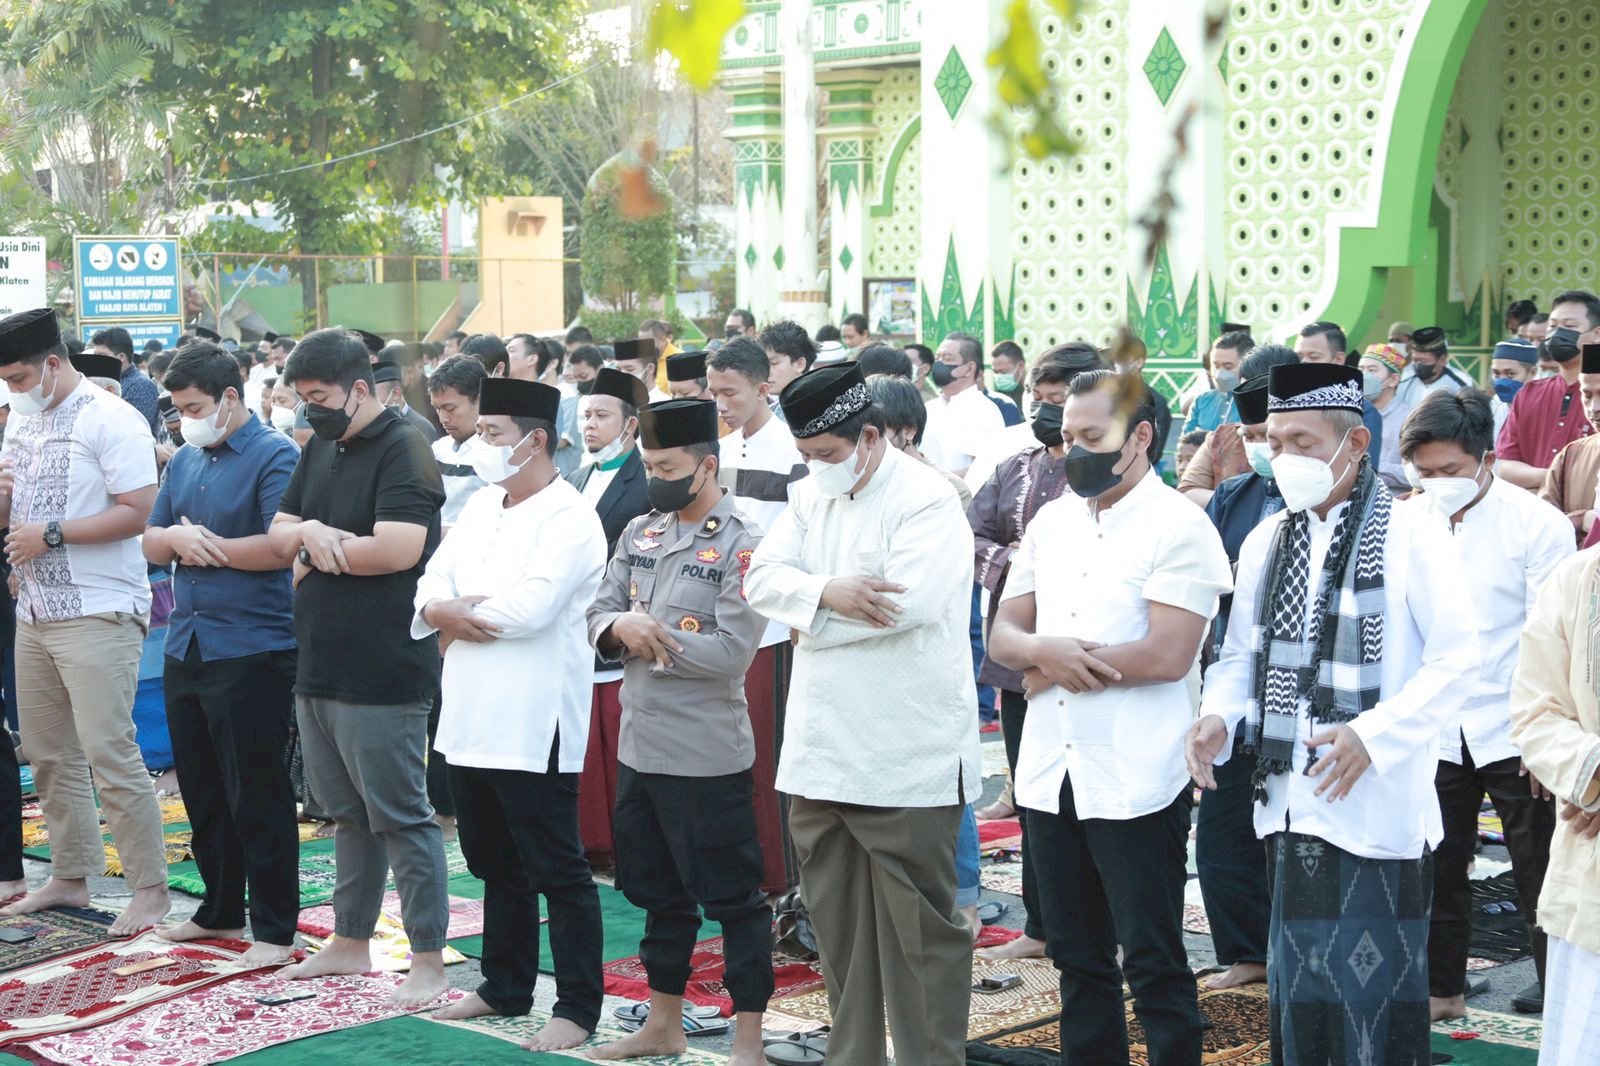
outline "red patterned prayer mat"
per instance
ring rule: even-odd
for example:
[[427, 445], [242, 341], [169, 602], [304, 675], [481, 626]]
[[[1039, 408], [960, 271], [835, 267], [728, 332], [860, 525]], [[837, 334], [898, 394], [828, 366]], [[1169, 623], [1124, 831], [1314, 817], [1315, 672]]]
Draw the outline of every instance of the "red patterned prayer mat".
[[[95, 945], [13, 971], [0, 980], [0, 1045], [98, 1026], [148, 1006], [249, 973], [238, 961], [249, 944], [235, 940], [210, 940], [173, 944], [148, 933], [131, 939]], [[134, 974], [118, 974], [113, 971], [153, 959], [169, 960], [168, 965]]]
[[1022, 837], [1019, 819], [1014, 818], [983, 821], [977, 823], [980, 846], [996, 841]]
[[[23, 1050], [62, 1066], [204, 1066], [276, 1045], [406, 1014], [387, 1003], [401, 978], [387, 974], [330, 977], [307, 981], [287, 981], [275, 971], [249, 973], [240, 979], [194, 992], [89, 1030], [32, 1041]], [[316, 997], [275, 1006], [263, 1005], [259, 999], [315, 992]], [[452, 989], [445, 1000], [429, 1005], [429, 1010], [465, 994]]]
[[[723, 938], [717, 937], [698, 942], [691, 957], [692, 972], [685, 993], [685, 999], [697, 1005], [718, 1007], [724, 1017], [733, 1014], [732, 1001], [723, 982], [724, 972]], [[774, 998], [802, 995], [825, 987], [819, 963], [808, 963], [775, 953], [773, 959], [775, 983]], [[604, 968], [604, 990], [606, 994], [644, 1001], [650, 997], [647, 976], [640, 957], [634, 956], [607, 963]], [[999, 946], [1021, 936], [1020, 930], [989, 926], [982, 930], [975, 946], [981, 948]]]
[[[447, 939], [481, 935], [484, 930], [484, 904], [482, 899], [469, 899], [452, 896], [448, 898], [449, 920]], [[325, 939], [333, 935], [335, 918], [333, 906], [329, 904], [304, 909], [300, 912], [297, 927], [300, 932]], [[381, 911], [399, 923], [401, 916], [401, 903], [398, 891], [390, 890], [384, 895]]]

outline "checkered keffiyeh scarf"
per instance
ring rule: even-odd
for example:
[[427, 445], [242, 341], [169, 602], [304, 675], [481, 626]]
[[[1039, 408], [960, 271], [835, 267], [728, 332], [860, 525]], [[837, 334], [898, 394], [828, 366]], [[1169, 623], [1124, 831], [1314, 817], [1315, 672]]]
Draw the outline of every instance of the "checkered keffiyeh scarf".
[[1246, 746], [1258, 753], [1253, 782], [1258, 802], [1265, 802], [1267, 777], [1290, 770], [1296, 736], [1296, 711], [1301, 700], [1308, 700], [1313, 723], [1343, 723], [1372, 708], [1379, 700], [1384, 642], [1384, 554], [1392, 505], [1389, 493], [1378, 485], [1370, 461], [1364, 457], [1349, 502], [1334, 531], [1314, 603], [1308, 601], [1310, 527], [1306, 512], [1290, 514], [1280, 523], [1259, 596], [1253, 633], [1255, 694], [1246, 714]]

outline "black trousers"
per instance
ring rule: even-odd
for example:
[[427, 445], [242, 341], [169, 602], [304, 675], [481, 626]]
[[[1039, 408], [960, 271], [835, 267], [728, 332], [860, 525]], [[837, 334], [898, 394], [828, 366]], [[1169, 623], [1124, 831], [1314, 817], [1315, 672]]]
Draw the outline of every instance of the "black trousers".
[[192, 919], [203, 928], [226, 929], [243, 927], [248, 884], [250, 925], [256, 941], [277, 945], [293, 944], [299, 907], [297, 815], [289, 770], [284, 760], [294, 708], [295, 650], [277, 651], [203, 663], [197, 638], [182, 661], [167, 657], [164, 669], [165, 706], [177, 771], [193, 832], [193, 852], [207, 895]]
[[691, 959], [704, 908], [705, 917], [722, 925], [726, 963], [725, 982], [736, 1013], [764, 1011], [775, 987], [772, 966], [772, 912], [760, 890], [764, 865], [753, 804], [753, 779], [750, 770], [712, 778], [643, 773], [619, 764], [614, 828], [618, 884], [629, 901], [648, 913], [640, 954], [652, 991], [682, 996], [692, 972]]
[[[1024, 935], [1041, 942], [1045, 939], [1044, 926], [1039, 911], [1037, 876], [1027, 856], [1027, 826], [1028, 812], [1014, 800], [1018, 820], [1023, 832], [1021, 863], [1022, 897], [1025, 915]], [[1000, 689], [1000, 719], [1008, 766], [1014, 777], [1027, 711], [1027, 698], [1021, 693]]]
[[452, 796], [447, 762], [444, 756], [435, 749], [434, 745], [442, 709], [442, 691], [436, 686], [427, 725], [427, 749], [425, 781], [428, 799], [436, 814], [448, 817], [456, 816], [456, 809]]
[[1217, 789], [1205, 792], [1199, 806], [1196, 830], [1196, 859], [1200, 887], [1218, 963], [1226, 967], [1245, 962], [1266, 963], [1271, 905], [1267, 885], [1267, 856], [1265, 843], [1257, 836], [1253, 822], [1255, 800], [1251, 780], [1257, 759], [1241, 752], [1242, 736], [1227, 763], [1215, 769]]
[[[1036, 872], [1048, 954], [1059, 971], [1063, 1017], [1073, 1021], [1061, 1027], [1063, 1064], [1126, 1064], [1129, 1060], [1122, 985], [1125, 976], [1135, 1000], [1134, 1012], [1146, 1030], [1150, 1066], [1200, 1066], [1202, 1029], [1195, 978], [1189, 969], [1182, 934], [1182, 913], [1191, 797], [1188, 787], [1169, 805], [1151, 814], [1124, 820], [1078, 818], [1070, 776], [1063, 781], [1058, 815], [1036, 810], [1029, 812], [1027, 848]], [[1116, 959], [1119, 943], [1125, 952], [1120, 971]]]
[[598, 892], [580, 840], [578, 825], [578, 773], [558, 773], [559, 737], [545, 773], [449, 765], [449, 785], [458, 807], [460, 844], [471, 873], [485, 883], [484, 954], [478, 996], [501, 1016], [520, 1016], [530, 1013], [538, 974], [540, 934], [538, 896], [546, 897], [557, 995], [553, 1014], [592, 1032], [598, 1023], [603, 997], [602, 953], [603, 929]]
[[1546, 948], [1546, 935], [1535, 926], [1537, 902], [1549, 861], [1556, 816], [1553, 801], [1535, 799], [1530, 793], [1529, 778], [1519, 775], [1520, 760], [1513, 756], [1478, 768], [1463, 743], [1461, 766], [1441, 760], [1436, 771], [1436, 786], [1444, 828], [1443, 840], [1434, 854], [1433, 906], [1429, 932], [1429, 995], [1445, 999], [1463, 994], [1470, 937], [1471, 909], [1468, 869], [1477, 843], [1477, 819], [1483, 796], [1487, 793], [1501, 817], [1522, 912], [1529, 923], [1532, 948], [1539, 980], [1543, 985]]
[[0, 882], [19, 881], [24, 879], [22, 847], [22, 803], [20, 789], [20, 768], [17, 761], [15, 748], [8, 733], [0, 733]]

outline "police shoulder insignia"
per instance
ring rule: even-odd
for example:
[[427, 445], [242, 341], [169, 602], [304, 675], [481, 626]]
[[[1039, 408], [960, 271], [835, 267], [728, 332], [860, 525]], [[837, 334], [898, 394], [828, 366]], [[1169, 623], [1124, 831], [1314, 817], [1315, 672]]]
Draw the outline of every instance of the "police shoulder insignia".
[[722, 522], [721, 518], [712, 517], [707, 520], [702, 528], [702, 533], [712, 533], [721, 528]]

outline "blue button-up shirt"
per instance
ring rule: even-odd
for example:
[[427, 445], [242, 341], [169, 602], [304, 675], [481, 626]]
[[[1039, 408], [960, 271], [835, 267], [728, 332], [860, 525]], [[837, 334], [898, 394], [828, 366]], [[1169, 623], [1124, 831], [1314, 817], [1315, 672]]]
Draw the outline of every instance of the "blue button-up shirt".
[[[279, 509], [279, 502], [300, 454], [291, 439], [250, 417], [222, 443], [208, 449], [186, 444], [171, 457], [148, 525], [162, 528], [182, 524], [183, 517], [228, 540], [264, 534]], [[202, 661], [218, 661], [295, 647], [292, 608], [292, 575], [289, 569], [257, 572], [221, 567], [191, 567], [178, 563], [174, 577], [175, 609], [170, 619], [166, 647], [167, 657], [183, 660], [192, 642], [198, 639]]]
[[123, 371], [120, 381], [122, 399], [136, 409], [147, 421], [153, 434], [157, 433], [162, 425], [159, 410], [159, 390], [154, 381], [134, 367], [129, 367]]

